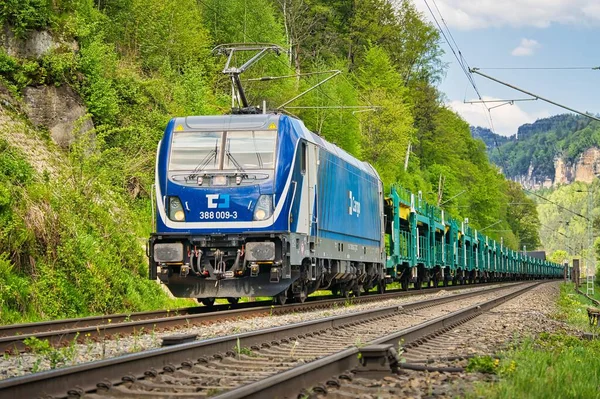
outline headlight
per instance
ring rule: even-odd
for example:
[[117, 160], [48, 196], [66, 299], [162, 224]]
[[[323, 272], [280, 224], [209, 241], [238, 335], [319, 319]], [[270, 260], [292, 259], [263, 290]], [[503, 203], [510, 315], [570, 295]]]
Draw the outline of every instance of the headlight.
[[184, 248], [182, 243], [158, 243], [154, 245], [153, 253], [154, 251], [154, 260], [157, 262], [178, 262], [183, 261]]
[[170, 220], [177, 221], [185, 221], [185, 215], [181, 201], [178, 197], [168, 197], [168, 205], [169, 203], [168, 214]]
[[254, 212], [253, 219], [257, 221], [261, 221], [266, 219], [272, 216], [273, 210], [273, 201], [271, 195], [261, 195], [258, 199], [255, 208]]

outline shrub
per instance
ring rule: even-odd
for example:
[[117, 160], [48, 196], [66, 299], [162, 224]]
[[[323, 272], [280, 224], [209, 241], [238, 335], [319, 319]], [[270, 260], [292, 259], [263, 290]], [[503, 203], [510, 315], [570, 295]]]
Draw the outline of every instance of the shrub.
[[16, 36], [21, 38], [26, 36], [27, 32], [34, 29], [44, 28], [50, 24], [52, 20], [53, 12], [50, 0], [3, 0], [0, 4], [0, 25], [7, 23], [11, 25]]

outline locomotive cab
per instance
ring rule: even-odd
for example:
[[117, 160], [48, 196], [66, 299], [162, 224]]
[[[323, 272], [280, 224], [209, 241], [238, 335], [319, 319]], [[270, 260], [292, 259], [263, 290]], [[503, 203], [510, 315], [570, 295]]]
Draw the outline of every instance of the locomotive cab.
[[277, 164], [276, 154], [287, 151], [287, 147], [278, 136], [278, 116], [274, 115], [218, 116], [177, 118], [170, 122], [158, 149], [156, 175], [156, 232], [150, 237], [149, 248], [151, 278], [160, 277], [176, 296], [201, 298], [276, 295], [288, 286], [292, 275], [289, 263], [284, 261], [285, 232], [287, 228], [280, 220], [285, 200], [286, 182], [285, 176], [289, 173], [289, 165]]

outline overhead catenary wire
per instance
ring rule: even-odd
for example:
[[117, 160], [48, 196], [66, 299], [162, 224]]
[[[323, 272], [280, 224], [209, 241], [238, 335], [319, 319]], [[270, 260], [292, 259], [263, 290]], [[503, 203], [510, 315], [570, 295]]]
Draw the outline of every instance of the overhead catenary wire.
[[[448, 32], [448, 35], [440, 24], [435, 14], [429, 4], [427, 0], [423, 0], [430, 13], [439, 31], [444, 38], [454, 56], [457, 60], [458, 64], [469, 81], [477, 94], [479, 99], [483, 99], [471, 74], [468, 72], [469, 68], [468, 64], [459, 47], [452, 35], [435, 1], [436, 0], [432, 0], [432, 1], [442, 21]], [[448, 38], [449, 36], [451, 40]]]
[[588, 67], [486, 67], [478, 68], [481, 70], [600, 70], [600, 66], [591, 67], [587, 66]]
[[[493, 120], [490, 109], [486, 104], [475, 82], [473, 75], [469, 72], [470, 67], [452, 34], [435, 0], [431, 0], [440, 17], [441, 20], [447, 31], [444, 31], [435, 14], [429, 4], [427, 0], [423, 0], [439, 30], [457, 61], [460, 67], [473, 88], [485, 110], [486, 118], [492, 132], [495, 133], [495, 129]], [[500, 151], [496, 137], [494, 136], [494, 143], [499, 155], [503, 170], [507, 170], [504, 157]]]
[[[435, 23], [446, 41], [458, 63], [477, 94], [479, 99], [487, 111], [488, 121], [490, 125], [492, 133], [495, 133], [495, 130], [491, 114], [490, 109], [485, 103], [476, 85], [471, 72], [471, 69], [451, 33], [435, 1], [436, 0], [431, 0], [439, 14], [442, 21], [448, 32], [448, 35], [443, 30], [428, 2], [428, 0], [423, 0], [432, 16]], [[579, 217], [588, 220], [588, 218], [551, 200], [523, 187], [523, 191], [535, 196]], [[507, 170], [505, 158], [500, 149], [495, 135], [494, 140], [495, 147], [498, 153], [503, 170]], [[600, 67], [590, 67], [586, 69], [596, 70], [600, 69]], [[449, 35], [453, 42], [447, 39]], [[530, 93], [525, 93], [531, 95], [535, 97], [536, 96]]]
[[559, 107], [581, 115], [595, 120], [600, 122], [600, 118], [594, 116], [588, 113], [583, 112], [570, 107], [552, 100], [540, 96], [511, 84], [507, 83], [489, 75], [480, 72], [479, 68], [470, 68], [470, 72], [480, 75], [486, 78], [521, 92], [540, 99], [541, 100]]
[[590, 220], [585, 216], [566, 207], [554, 201], [540, 195], [533, 191], [523, 188], [523, 190], [539, 198], [556, 206], [561, 209], [573, 214], [573, 215], [577, 216], [586, 220]]
[[[285, 78], [301, 76], [309, 76], [333, 72], [331, 71], [316, 71], [318, 72], [313, 72], [298, 74], [289, 75], [278, 77], [266, 77], [251, 79], [247, 79], [244, 81], [270, 81]], [[218, 16], [219, 14], [218, 10], [210, 6], [204, 0], [198, 0], [198, 2]], [[321, 87], [323, 81], [315, 86], [319, 92], [329, 99], [330, 101], [335, 102]], [[244, 36], [257, 43], [261, 42], [244, 31]], [[288, 111], [283, 108], [278, 110], [299, 119], [299, 117]], [[278, 57], [273, 58], [286, 67], [290, 66], [284, 62]], [[350, 115], [360, 123], [360, 119], [353, 113]], [[373, 108], [380, 108], [382, 107], [373, 106], [367, 99], [366, 103]], [[350, 83], [344, 74], [342, 72], [341, 75], [348, 83]], [[345, 107], [342, 109], [350, 109], [350, 107]], [[335, 76], [341, 73], [338, 72]]]

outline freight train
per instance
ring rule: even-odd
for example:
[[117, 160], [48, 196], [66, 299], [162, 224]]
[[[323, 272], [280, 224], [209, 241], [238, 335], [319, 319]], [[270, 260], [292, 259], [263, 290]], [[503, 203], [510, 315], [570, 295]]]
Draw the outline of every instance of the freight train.
[[195, 298], [210, 306], [218, 298], [226, 298], [233, 304], [241, 297], [273, 297], [280, 305], [291, 299], [301, 302], [314, 290], [328, 290], [341, 295], [358, 295], [375, 287], [382, 293], [391, 282], [398, 282], [406, 290], [411, 283], [418, 289], [426, 283], [433, 286], [508, 279], [553, 278], [562, 276], [562, 266], [509, 249], [462, 222], [446, 216], [445, 212], [399, 186], [393, 186], [387, 195], [377, 172], [370, 164], [361, 161], [307, 129], [301, 120], [282, 114], [264, 113], [249, 115], [196, 116], [174, 118], [169, 123], [157, 150], [155, 190], [156, 226], [147, 246], [151, 279], [159, 278], [175, 296]]

